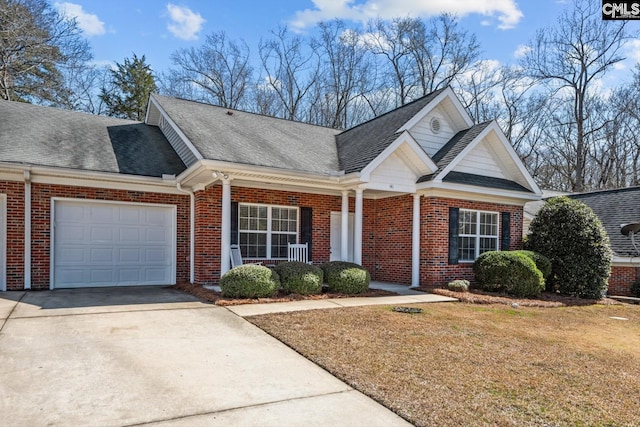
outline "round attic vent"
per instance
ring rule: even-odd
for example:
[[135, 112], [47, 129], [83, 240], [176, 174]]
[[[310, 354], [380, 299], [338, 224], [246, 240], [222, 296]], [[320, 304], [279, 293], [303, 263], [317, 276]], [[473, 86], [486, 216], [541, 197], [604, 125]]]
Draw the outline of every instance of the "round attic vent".
[[431, 130], [434, 134], [438, 134], [441, 130], [441, 124], [440, 120], [436, 117], [432, 117], [430, 121], [430, 126]]

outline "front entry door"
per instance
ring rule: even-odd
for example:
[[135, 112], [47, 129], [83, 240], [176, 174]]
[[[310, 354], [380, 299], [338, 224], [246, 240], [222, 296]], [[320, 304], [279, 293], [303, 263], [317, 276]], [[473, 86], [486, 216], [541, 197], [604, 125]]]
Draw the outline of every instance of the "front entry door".
[[[341, 246], [342, 224], [341, 220], [342, 216], [341, 212], [331, 212], [330, 231], [330, 261], [338, 261], [342, 260]], [[354, 214], [350, 212], [348, 222], [348, 252], [345, 261], [353, 262], [354, 224]]]

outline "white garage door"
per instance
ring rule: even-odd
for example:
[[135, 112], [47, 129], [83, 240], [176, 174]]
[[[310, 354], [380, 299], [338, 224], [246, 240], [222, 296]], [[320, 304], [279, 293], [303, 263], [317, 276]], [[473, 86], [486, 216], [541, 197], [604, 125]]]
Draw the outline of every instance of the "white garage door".
[[59, 200], [54, 200], [53, 210], [52, 263], [52, 288], [68, 288], [107, 286], [162, 285], [175, 284], [175, 228], [176, 220], [175, 207], [144, 204]]

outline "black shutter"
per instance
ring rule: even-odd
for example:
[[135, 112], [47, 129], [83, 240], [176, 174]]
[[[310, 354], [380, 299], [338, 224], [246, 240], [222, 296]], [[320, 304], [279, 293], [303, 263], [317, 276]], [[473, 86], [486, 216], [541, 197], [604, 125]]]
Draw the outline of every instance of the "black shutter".
[[510, 250], [510, 212], [501, 212], [501, 243], [500, 250], [506, 251]]
[[300, 243], [308, 243], [308, 259], [312, 260], [312, 207], [300, 207]]
[[238, 238], [239, 236], [239, 209], [238, 202], [231, 202], [231, 225], [230, 229], [231, 233], [230, 241], [232, 245], [235, 244], [239, 244]]
[[459, 208], [451, 207], [449, 209], [449, 249], [448, 260], [449, 264], [453, 265], [458, 264], [458, 254], [459, 244], [458, 240], [459, 218]]

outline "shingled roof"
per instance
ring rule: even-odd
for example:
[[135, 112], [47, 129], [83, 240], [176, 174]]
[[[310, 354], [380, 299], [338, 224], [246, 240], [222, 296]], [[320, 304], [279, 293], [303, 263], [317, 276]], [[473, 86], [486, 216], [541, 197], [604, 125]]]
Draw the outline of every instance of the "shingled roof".
[[158, 128], [138, 122], [105, 117], [11, 101], [0, 101], [0, 161], [14, 163], [126, 174], [160, 177], [164, 174], [178, 174], [186, 168], [182, 162]]
[[630, 238], [621, 234], [621, 225], [640, 221], [640, 186], [620, 189], [569, 195], [569, 197], [584, 203], [592, 209], [600, 219], [610, 239], [613, 252], [617, 255], [623, 257], [628, 257], [634, 255], [634, 249]]
[[340, 132], [334, 129], [225, 108], [197, 102], [167, 97], [153, 94], [153, 97], [205, 159], [323, 174], [340, 171], [335, 141], [335, 135]]
[[440, 89], [414, 101], [343, 132], [336, 136], [336, 141], [341, 169], [348, 173], [361, 171], [365, 167], [386, 149], [399, 135], [398, 130], [407, 122], [446, 89]]

